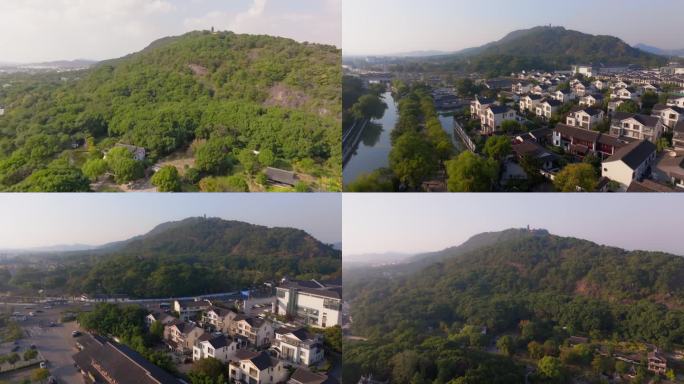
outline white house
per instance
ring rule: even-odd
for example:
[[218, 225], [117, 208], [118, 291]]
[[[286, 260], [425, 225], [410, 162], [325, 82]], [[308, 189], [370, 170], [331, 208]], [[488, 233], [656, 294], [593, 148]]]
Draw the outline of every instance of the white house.
[[647, 140], [656, 143], [661, 136], [664, 130], [664, 126], [660, 119], [656, 117], [638, 114], [632, 114], [619, 112], [615, 112], [612, 117], [611, 123], [610, 134], [615, 137], [621, 137], [639, 140]]
[[482, 119], [485, 109], [496, 102], [494, 100], [485, 98], [480, 98], [476, 96], [475, 100], [471, 104], [471, 115], [473, 119]]
[[236, 353], [236, 361], [232, 361], [229, 366], [229, 380], [241, 383], [256, 384], [274, 384], [283, 382], [288, 379], [289, 372], [284, 366], [283, 362], [271, 357], [264, 351], [259, 353], [242, 350]]
[[136, 161], [141, 161], [145, 160], [146, 156], [146, 152], [145, 148], [126, 144], [122, 144], [120, 143], [115, 145], [116, 148], [125, 148], [129, 150], [133, 157]]
[[593, 107], [595, 106], [600, 107], [604, 100], [604, 99], [603, 95], [599, 94], [590, 94], [584, 96], [580, 98], [579, 105], [582, 106]]
[[580, 74], [587, 77], [592, 77], [593, 75], [593, 67], [588, 65], [573, 65], [572, 68], [572, 72], [575, 74]]
[[212, 306], [204, 313], [203, 322], [210, 325], [215, 329], [224, 332], [229, 332], [232, 322], [238, 315], [238, 313], [230, 309], [222, 308], [223, 307]]
[[271, 348], [278, 353], [279, 358], [297, 364], [301, 364], [309, 366], [318, 363], [324, 359], [323, 338], [321, 335], [308, 333], [304, 328], [297, 329], [285, 328], [281, 328], [276, 331], [276, 339]]
[[536, 111], [536, 108], [543, 98], [540, 95], [533, 94], [529, 95], [526, 95], [520, 98], [520, 111], [529, 111], [533, 113]]
[[578, 127], [586, 129], [592, 129], [604, 120], [605, 114], [602, 110], [588, 107], [582, 108], [576, 108], [578, 107], [572, 109], [567, 117], [566, 122], [567, 125]]
[[274, 338], [274, 329], [271, 322], [257, 317], [253, 317], [245, 315], [237, 315], [232, 322], [229, 331], [231, 335], [245, 337], [249, 342], [252, 345], [259, 348], [269, 345]]
[[623, 88], [616, 89], [611, 93], [610, 98], [613, 99], [631, 100], [636, 101], [640, 98], [641, 93], [638, 89], [631, 87]]
[[533, 84], [529, 82], [521, 82], [513, 84], [512, 88], [512, 92], [518, 95], [521, 95], [529, 93], [534, 85], [535, 84]]
[[168, 314], [164, 313], [151, 313], [146, 316], [145, 320], [146, 324], [149, 328], [153, 323], [158, 322], [165, 326], [170, 324], [174, 322], [176, 319], [172, 316]]
[[663, 124], [668, 130], [672, 130], [679, 122], [684, 120], [684, 108], [676, 106], [669, 106], [661, 104], [656, 104], [652, 110], [652, 116], [660, 118]]
[[668, 106], [676, 106], [684, 108], [684, 96], [673, 96], [668, 98], [667, 103]]
[[504, 121], [517, 121], [516, 111], [511, 108], [506, 106], [500, 106], [490, 105], [484, 112], [484, 119], [482, 119], [482, 127], [483, 133], [488, 134], [493, 133], [500, 130], [501, 126]]
[[601, 80], [596, 80], [591, 84], [598, 90], [602, 90], [608, 87], [608, 84], [605, 82]]
[[179, 319], [182, 321], [187, 321], [195, 317], [202, 312], [208, 310], [210, 307], [210, 303], [206, 301], [177, 300], [174, 300], [173, 310], [179, 314]]
[[223, 335], [219, 335], [203, 341], [199, 342], [199, 344], [193, 347], [193, 361], [209, 358], [214, 358], [224, 363], [234, 360], [238, 351], [243, 350], [248, 346], [246, 340]]
[[342, 299], [342, 287], [340, 283], [326, 282], [321, 282], [314, 280], [309, 281], [286, 281], [277, 288], [277, 296], [276, 311], [278, 315], [286, 316], [297, 319], [303, 323], [316, 327], [323, 328], [341, 325], [342, 321], [341, 301]]
[[649, 141], [643, 140], [635, 141], [617, 150], [614, 155], [602, 162], [602, 176], [619, 183], [625, 191], [633, 181], [641, 180], [648, 175], [656, 160], [656, 146]]
[[558, 101], [562, 103], [566, 103], [571, 101], [575, 99], [576, 97], [575, 93], [571, 90], [557, 90], [556, 92], [552, 94], [553, 98]]
[[543, 100], [536, 108], [536, 115], [545, 119], [551, 119], [552, 115], [558, 112], [562, 104], [560, 101], [554, 100]]
[[164, 327], [164, 338], [171, 349], [184, 354], [189, 354], [193, 352], [193, 347], [197, 345], [200, 338], [206, 333], [203, 329], [191, 323], [181, 322], [175, 322]]
[[5, 108], [2, 106], [0, 106], [0, 116], [3, 116], [5, 113]]

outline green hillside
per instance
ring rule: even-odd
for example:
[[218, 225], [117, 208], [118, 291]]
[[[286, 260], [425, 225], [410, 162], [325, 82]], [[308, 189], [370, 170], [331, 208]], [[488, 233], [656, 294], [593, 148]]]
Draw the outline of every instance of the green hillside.
[[[259, 168], [242, 162], [241, 151], [273, 151], [276, 164], [328, 180], [313, 189], [335, 189], [341, 166], [341, 54], [337, 47], [300, 43], [288, 39], [266, 36], [239, 35], [229, 32], [214, 34], [204, 31], [159, 40], [140, 52], [119, 59], [103, 62], [89, 70], [78, 73], [29, 76], [23, 75], [0, 75], [0, 82], [11, 86], [0, 88], [0, 103], [8, 112], [0, 118], [0, 188], [16, 190], [86, 190], [79, 171], [85, 162], [101, 158], [103, 153], [119, 142], [144, 147], [148, 153], [147, 166], [177, 151], [211, 152], [189, 177], [189, 184], [199, 184], [198, 179], [211, 176], [227, 176], [239, 170], [244, 172], [248, 180]], [[109, 168], [124, 182], [133, 177], [121, 177], [111, 163]], [[65, 179], [58, 183], [42, 180], [53, 176]], [[46, 170], [42, 178], [34, 175], [40, 170]], [[75, 143], [81, 147], [72, 151]]]
[[[569, 335], [584, 335], [599, 340], [652, 343], [664, 348], [684, 344], [684, 258], [664, 253], [626, 250], [599, 245], [583, 240], [554, 236], [545, 231], [508, 230], [504, 232], [479, 235], [459, 247], [419, 257], [411, 264], [377, 270], [372, 277], [365, 270], [360, 278], [354, 278], [353, 272], [345, 273], [345, 297], [352, 302], [353, 333], [370, 338], [369, 344], [352, 343], [348, 346], [355, 356], [364, 357], [374, 342], [395, 353], [412, 348], [433, 338], [442, 339], [444, 350], [469, 350], [483, 342], [471, 328], [486, 326], [491, 337], [517, 333], [525, 324], [532, 324], [533, 333], [516, 337], [516, 348], [526, 350], [529, 342], [551, 340], [559, 346]], [[364, 366], [359, 360], [355, 360], [363, 368], [393, 378], [392, 364], [385, 360], [386, 368], [381, 370], [376, 366]], [[426, 379], [435, 378], [430, 374], [424, 374]], [[470, 370], [457, 373], [463, 375]]]
[[192, 218], [183, 221], [164, 224], [146, 234], [127, 241], [108, 245], [99, 250], [79, 252], [40, 261], [40, 265], [27, 266], [17, 271], [10, 281], [10, 287], [29, 290], [46, 289], [52, 292], [81, 293], [125, 294], [137, 297], [158, 297], [185, 296], [232, 291], [285, 277], [314, 278], [339, 278], [341, 273], [341, 253], [330, 246], [323, 244], [302, 230], [287, 228], [270, 228], [239, 222], [216, 219]]
[[649, 66], [666, 64], [667, 58], [634, 48], [618, 38], [611, 36], [587, 34], [559, 27], [546, 27], [542, 26], [512, 32], [500, 40], [479, 47], [471, 48], [449, 55], [427, 58], [408, 60], [413, 62], [420, 61], [449, 67], [458, 66], [472, 72], [478, 72], [491, 76], [507, 75], [513, 72], [532, 69], [545, 70], [558, 70], [569, 69], [572, 64], [617, 65], [627, 65], [631, 64]]

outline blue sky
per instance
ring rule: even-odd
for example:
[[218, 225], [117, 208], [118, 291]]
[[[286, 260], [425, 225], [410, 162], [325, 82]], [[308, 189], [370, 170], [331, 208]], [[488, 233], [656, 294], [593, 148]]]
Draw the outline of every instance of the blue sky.
[[344, 0], [342, 4], [343, 12], [343, 49], [345, 54], [386, 54], [427, 50], [453, 51], [474, 46], [497, 40], [514, 30], [549, 24], [558, 25], [588, 33], [613, 35], [623, 39], [629, 44], [644, 43], [667, 49], [684, 49], [684, 21], [684, 0], [575, 0], [571, 1], [553, 0], [491, 0], [483, 1], [461, 0]]
[[97, 245], [113, 241], [122, 240], [147, 232], [160, 223], [205, 215], [269, 226], [292, 227], [305, 230], [323, 242], [332, 243], [341, 241], [341, 196], [337, 194], [0, 194], [0, 249], [12, 249], [58, 245], [82, 244]]
[[429, 195], [408, 194], [380, 195], [345, 194], [343, 198], [343, 250], [345, 255], [357, 255], [388, 252], [413, 253], [439, 250], [459, 244], [478, 233], [530, 226], [549, 230], [554, 234], [581, 238], [604, 244], [630, 249], [656, 250], [670, 252], [684, 256], [684, 243], [681, 238], [684, 225], [684, 195], [678, 194], [543, 194], [437, 194]]
[[82, 58], [99, 60], [119, 57], [140, 50], [156, 39], [167, 36], [181, 34], [193, 30], [209, 29], [213, 26], [220, 30], [230, 30], [241, 33], [267, 34], [288, 37], [296, 40], [341, 45], [341, 0], [1, 0], [0, 5], [0, 62], [20, 63]]

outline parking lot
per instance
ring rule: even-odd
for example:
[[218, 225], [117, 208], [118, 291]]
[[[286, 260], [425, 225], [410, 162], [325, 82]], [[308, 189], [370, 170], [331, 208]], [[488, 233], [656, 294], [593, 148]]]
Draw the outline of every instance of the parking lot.
[[[81, 375], [74, 366], [72, 355], [76, 353], [75, 345], [71, 332], [77, 329], [77, 324], [73, 322], [61, 324], [60, 320], [62, 312], [77, 308], [73, 306], [59, 306], [46, 308], [42, 305], [36, 305], [23, 306], [17, 305], [13, 306], [13, 311], [20, 312], [27, 317], [25, 321], [19, 322], [25, 332], [25, 337], [17, 342], [20, 353], [34, 345], [47, 361], [47, 367], [59, 383], [72, 384], [80, 384], [84, 382]], [[33, 368], [14, 372], [10, 374], [0, 375], [0, 380], [18, 380], [29, 376]], [[0, 346], [0, 354], [10, 353], [14, 343], [5, 343]], [[28, 316], [29, 312], [33, 312], [34, 316]]]

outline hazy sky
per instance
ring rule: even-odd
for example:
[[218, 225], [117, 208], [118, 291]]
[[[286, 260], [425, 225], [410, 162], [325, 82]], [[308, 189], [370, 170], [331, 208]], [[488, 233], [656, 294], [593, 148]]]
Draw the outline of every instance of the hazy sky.
[[139, 50], [158, 38], [173, 35], [179, 35], [192, 30], [208, 30], [213, 26], [220, 30], [230, 30], [242, 33], [269, 34], [293, 38], [299, 41], [307, 41], [341, 45], [341, 0], [0, 0], [0, 62], [24, 63], [68, 59], [93, 59], [98, 60], [120, 57]]
[[481, 45], [501, 38], [511, 31], [541, 25], [560, 25], [587, 33], [612, 35], [621, 38], [630, 44], [643, 43], [666, 49], [684, 49], [684, 23], [681, 18], [684, 13], [684, 0], [576, 0], [572, 1], [552, 0], [489, 0], [485, 1], [457, 0], [343, 0], [343, 49], [345, 54], [387, 54], [428, 50], [452, 51]]
[[343, 248], [345, 256], [392, 251], [406, 253], [434, 251], [461, 244], [471, 236], [480, 233], [530, 226], [547, 229], [554, 234], [581, 238], [604, 244], [630, 249], [658, 250], [684, 255], [684, 242], [681, 237], [684, 226], [684, 194], [636, 194], [419, 194], [376, 194], [346, 194], [343, 198]]
[[303, 229], [323, 242], [332, 243], [341, 241], [341, 196], [337, 194], [70, 194], [0, 194], [0, 249], [11, 249], [57, 245], [81, 244], [98, 245], [113, 241], [123, 240], [147, 232], [160, 223], [205, 215], [269, 226], [290, 227]]

